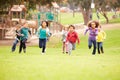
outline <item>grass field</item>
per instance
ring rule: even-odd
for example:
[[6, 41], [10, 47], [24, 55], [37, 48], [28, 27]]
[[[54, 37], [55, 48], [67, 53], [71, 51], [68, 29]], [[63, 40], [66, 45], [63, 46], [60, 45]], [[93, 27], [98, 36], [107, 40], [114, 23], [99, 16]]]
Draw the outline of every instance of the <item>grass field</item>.
[[[84, 20], [83, 20], [83, 17], [81, 13], [75, 13], [75, 17], [73, 17], [73, 13], [61, 13], [61, 14], [60, 13], [58, 18], [59, 18], [59, 22], [61, 22], [62, 24], [77, 24], [77, 23], [83, 23]], [[112, 16], [115, 14], [112, 12], [108, 12], [107, 15], [110, 21], [110, 23], [120, 23], [120, 19], [118, 18], [117, 19], [112, 19]], [[101, 14], [98, 15], [100, 16], [100, 21], [101, 23], [106, 23], [106, 19]], [[97, 16], [96, 16], [96, 13], [93, 13], [93, 20], [97, 20]], [[119, 15], [119, 14], [116, 14]], [[111, 19], [112, 19], [112, 20]]]
[[60, 38], [51, 38], [51, 40], [48, 44], [47, 50], [45, 55], [41, 55], [40, 53], [42, 51], [36, 46], [31, 46], [27, 47], [27, 52], [26, 54], [22, 53], [23, 54], [18, 54], [18, 47], [15, 53], [11, 53], [10, 50], [10, 46], [0, 46], [0, 80], [120, 80], [120, 39], [120, 29], [113, 29], [115, 30], [109, 29], [111, 30], [106, 30], [107, 36], [107, 38], [104, 43], [105, 53], [103, 54], [96, 54], [94, 57], [91, 53], [92, 50], [88, 50], [87, 45], [87, 36], [82, 36], [80, 33], [80, 36], [81, 42], [79, 46], [78, 44], [76, 50], [72, 52], [72, 55], [62, 54], [61, 47], [62, 46], [61, 43]]

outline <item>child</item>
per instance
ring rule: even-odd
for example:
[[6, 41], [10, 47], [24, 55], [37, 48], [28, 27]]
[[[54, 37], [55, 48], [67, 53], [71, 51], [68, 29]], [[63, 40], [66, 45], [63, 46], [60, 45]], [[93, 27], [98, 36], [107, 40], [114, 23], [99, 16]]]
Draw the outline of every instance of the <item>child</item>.
[[68, 31], [68, 27], [64, 27], [62, 33], [62, 40], [63, 44], [62, 49], [63, 49], [63, 53], [66, 53], [64, 52], [68, 53], [67, 44], [65, 43]]
[[[49, 36], [48, 34], [46, 39], [48, 40], [46, 41], [49, 41], [51, 36], [52, 36], [52, 34], [49, 29], [49, 27], [48, 29], [49, 23], [46, 21], [45, 20], [46, 24], [46, 31], [49, 32]], [[37, 35], [38, 35], [38, 31], [43, 27], [41, 26], [40, 26], [37, 31]]]
[[26, 23], [23, 25], [23, 29], [22, 27], [20, 31], [21, 35], [20, 40], [20, 44], [19, 53], [23, 52], [22, 51], [22, 47], [25, 54], [26, 52], [26, 42], [28, 38], [28, 34], [29, 32], [31, 36], [31, 32], [28, 27], [28, 23]]
[[92, 54], [95, 55], [96, 53], [96, 37], [98, 33], [98, 29], [97, 29], [99, 25], [100, 24], [96, 21], [92, 21], [88, 23], [88, 30], [87, 28], [84, 34], [85, 36], [86, 34], [89, 30], [89, 34], [88, 45], [89, 49], [91, 49], [93, 43], [93, 50]]
[[67, 35], [66, 41], [68, 44], [68, 54], [70, 55], [74, 44], [75, 44], [77, 40], [79, 45], [80, 41], [80, 40], [76, 31], [75, 32], [75, 27], [72, 25], [69, 26], [69, 31]]
[[18, 24], [16, 27], [15, 33], [16, 31], [16, 38], [14, 42], [13, 41], [12, 49], [11, 49], [13, 53], [16, 49], [16, 46], [20, 40], [20, 35], [21, 37], [20, 31], [21, 25]]
[[42, 48], [42, 54], [46, 53], [45, 52], [46, 46], [47, 37], [49, 34], [50, 36], [49, 31], [47, 28], [47, 22], [45, 21], [43, 21], [41, 25], [41, 27], [38, 32], [39, 38], [39, 48]]
[[103, 42], [105, 38], [106, 40], [106, 33], [102, 30], [100, 29], [102, 28], [98, 28], [98, 34], [96, 38], [97, 40], [97, 42], [98, 54], [103, 53], [104, 53], [103, 46]]

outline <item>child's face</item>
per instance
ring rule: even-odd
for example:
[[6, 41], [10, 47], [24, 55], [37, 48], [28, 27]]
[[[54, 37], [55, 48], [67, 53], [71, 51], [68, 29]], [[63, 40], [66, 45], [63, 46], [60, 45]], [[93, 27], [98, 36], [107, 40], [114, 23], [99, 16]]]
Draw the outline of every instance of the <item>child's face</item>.
[[91, 24], [92, 29], [93, 27], [94, 29], [96, 25], [93, 21]]
[[70, 32], [74, 31], [74, 29], [75, 28], [71, 27], [69, 29]]
[[66, 31], [68, 31], [68, 28], [66, 27], [63, 29]]
[[102, 29], [98, 28], [98, 32], [102, 31], [100, 30]]
[[27, 28], [28, 28], [28, 23], [25, 23], [24, 27]]
[[47, 22], [42, 22], [42, 27], [45, 28], [47, 24], [45, 23]]

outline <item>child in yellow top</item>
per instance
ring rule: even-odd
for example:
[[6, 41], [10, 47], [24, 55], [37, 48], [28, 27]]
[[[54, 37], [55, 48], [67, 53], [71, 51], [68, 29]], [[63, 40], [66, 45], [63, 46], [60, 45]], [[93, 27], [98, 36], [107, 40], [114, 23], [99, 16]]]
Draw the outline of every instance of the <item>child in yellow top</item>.
[[98, 34], [96, 38], [97, 40], [97, 42], [98, 54], [103, 53], [104, 53], [103, 46], [103, 42], [106, 38], [106, 33], [102, 30], [100, 29], [102, 28], [98, 28]]

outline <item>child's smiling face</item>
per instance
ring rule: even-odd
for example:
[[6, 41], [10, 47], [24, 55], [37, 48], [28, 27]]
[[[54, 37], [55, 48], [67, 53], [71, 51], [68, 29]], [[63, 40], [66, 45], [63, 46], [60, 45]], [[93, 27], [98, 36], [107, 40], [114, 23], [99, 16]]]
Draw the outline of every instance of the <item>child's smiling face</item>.
[[93, 21], [91, 24], [92, 29], [93, 28], [97, 27], [96, 26], [96, 25]]
[[43, 22], [42, 23], [42, 27], [45, 28], [46, 26], [47, 25], [45, 21]]
[[70, 32], [73, 32], [74, 30], [74, 28], [72, 26], [69, 28]]

